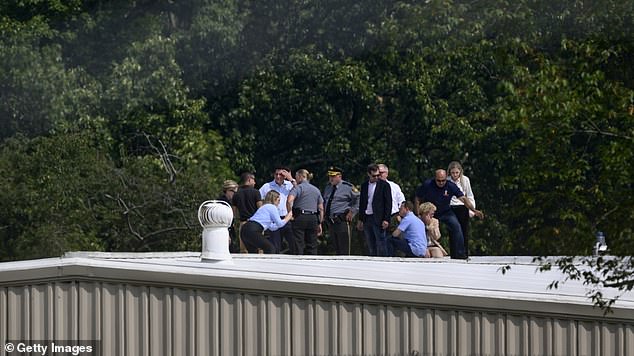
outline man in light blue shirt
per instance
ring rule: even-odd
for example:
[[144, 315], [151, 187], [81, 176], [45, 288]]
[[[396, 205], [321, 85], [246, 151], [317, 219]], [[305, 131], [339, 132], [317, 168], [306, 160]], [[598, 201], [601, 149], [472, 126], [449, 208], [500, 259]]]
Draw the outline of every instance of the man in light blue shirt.
[[[412, 201], [404, 201], [399, 208], [399, 214], [401, 218], [400, 224], [389, 239], [388, 247], [390, 250], [390, 255], [394, 256], [394, 249], [400, 250], [408, 257], [427, 257], [427, 241], [425, 225], [413, 212], [414, 207]], [[399, 238], [400, 235], [403, 239]]]
[[[265, 197], [268, 192], [272, 190], [277, 191], [280, 195], [280, 202], [277, 207], [279, 215], [282, 219], [288, 214], [286, 201], [290, 192], [296, 184], [295, 180], [292, 176], [289, 168], [282, 166], [278, 166], [274, 172], [274, 180], [261, 186], [260, 191], [260, 196]], [[270, 231], [270, 242], [275, 246], [276, 252], [274, 253], [280, 253], [282, 249], [282, 236], [287, 243], [290, 254], [296, 254], [296, 245], [291, 222], [288, 222], [285, 226], [278, 230]]]

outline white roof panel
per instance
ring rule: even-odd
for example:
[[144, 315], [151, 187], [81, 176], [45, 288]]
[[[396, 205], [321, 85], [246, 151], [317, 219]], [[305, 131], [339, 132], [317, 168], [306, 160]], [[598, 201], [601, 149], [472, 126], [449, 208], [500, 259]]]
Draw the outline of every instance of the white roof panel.
[[[480, 308], [490, 310], [515, 310], [524, 312], [574, 314], [591, 317], [602, 316], [602, 312], [593, 306], [587, 295], [589, 288], [578, 281], [568, 281], [556, 289], [549, 290], [547, 286], [553, 281], [562, 280], [563, 276], [558, 270], [539, 272], [531, 257], [473, 257], [468, 261], [444, 259], [388, 258], [357, 256], [306, 256], [235, 254], [229, 262], [201, 262], [200, 253], [123, 253], [71, 252], [60, 258], [0, 263], [0, 284], [17, 284], [21, 281], [45, 280], [52, 278], [94, 278], [136, 281], [143, 283], [190, 285], [241, 291], [263, 291], [268, 293], [296, 296], [318, 296], [322, 298], [341, 298], [405, 304], [429, 305], [451, 308]], [[634, 320], [634, 292], [621, 295], [614, 307], [615, 312], [605, 317]], [[608, 288], [602, 292], [608, 297], [617, 295], [618, 291]], [[505, 266], [511, 267], [504, 275], [500, 270]]]

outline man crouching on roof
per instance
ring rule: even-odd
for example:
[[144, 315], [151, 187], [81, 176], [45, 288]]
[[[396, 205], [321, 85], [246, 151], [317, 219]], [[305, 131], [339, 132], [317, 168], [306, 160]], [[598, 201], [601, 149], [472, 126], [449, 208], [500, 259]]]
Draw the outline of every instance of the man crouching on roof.
[[401, 218], [401, 222], [388, 240], [388, 250], [389, 255], [394, 256], [395, 249], [403, 252], [406, 257], [428, 257], [427, 250], [427, 241], [425, 224], [413, 213], [414, 207], [412, 201], [406, 201], [400, 204], [399, 213]]

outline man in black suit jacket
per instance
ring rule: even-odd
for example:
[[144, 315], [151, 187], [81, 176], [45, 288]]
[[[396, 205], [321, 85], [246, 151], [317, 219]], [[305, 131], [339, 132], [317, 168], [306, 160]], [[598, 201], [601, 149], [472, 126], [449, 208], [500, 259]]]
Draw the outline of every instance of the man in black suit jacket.
[[392, 204], [391, 189], [389, 184], [385, 181], [379, 179], [379, 168], [377, 164], [370, 164], [367, 169], [369, 180], [365, 182], [361, 185], [360, 201], [359, 206], [359, 220], [357, 228], [364, 231], [368, 250], [368, 255], [373, 256], [388, 256], [387, 245], [387, 229], [389, 225]]

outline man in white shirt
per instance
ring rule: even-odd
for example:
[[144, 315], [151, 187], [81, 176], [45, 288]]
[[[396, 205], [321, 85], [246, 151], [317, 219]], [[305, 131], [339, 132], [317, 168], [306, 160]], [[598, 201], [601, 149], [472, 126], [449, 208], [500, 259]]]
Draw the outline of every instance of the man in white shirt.
[[392, 202], [390, 189], [390, 185], [385, 181], [379, 179], [379, 169], [377, 164], [370, 164], [367, 169], [368, 180], [361, 185], [361, 189], [359, 205], [359, 219], [357, 225], [358, 230], [363, 231], [366, 239], [366, 245], [369, 256], [388, 256], [387, 237], [386, 231], [389, 226], [390, 214], [392, 210]]
[[385, 181], [389, 184], [391, 189], [392, 203], [390, 226], [388, 229], [388, 233], [392, 233], [396, 228], [400, 222], [399, 213], [399, 208], [406, 199], [399, 185], [392, 181], [388, 180], [389, 172], [388, 167], [384, 164], [378, 164], [379, 170], [379, 178]]
[[[291, 190], [295, 186], [296, 182], [292, 176], [289, 168], [282, 166], [277, 166], [274, 172], [274, 177], [273, 181], [263, 184], [259, 190], [261, 196], [265, 197], [270, 190], [276, 190], [280, 195], [280, 202], [278, 206], [279, 215], [282, 219], [288, 214], [286, 201]], [[290, 221], [282, 228], [275, 231], [270, 231], [270, 242], [274, 245], [276, 250], [275, 253], [280, 253], [282, 248], [282, 236], [287, 243], [290, 254], [296, 254], [296, 245], [292, 227], [292, 222]]]

